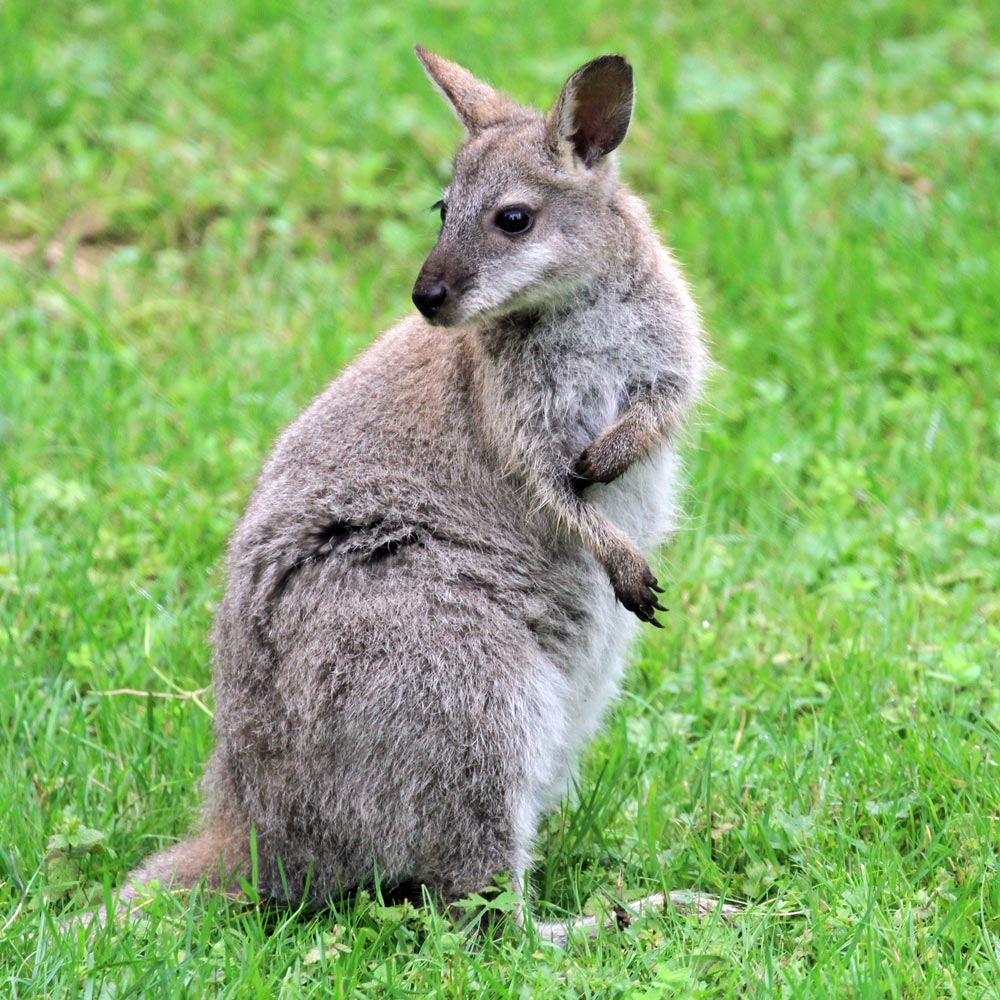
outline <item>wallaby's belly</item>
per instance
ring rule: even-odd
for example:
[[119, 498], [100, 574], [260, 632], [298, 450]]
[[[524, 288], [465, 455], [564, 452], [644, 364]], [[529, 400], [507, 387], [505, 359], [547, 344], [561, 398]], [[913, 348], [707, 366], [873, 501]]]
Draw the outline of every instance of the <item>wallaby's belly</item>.
[[677, 499], [681, 474], [681, 462], [670, 444], [663, 444], [644, 459], [636, 463], [617, 481], [604, 485], [596, 485], [588, 490], [588, 499], [602, 509], [610, 519], [638, 542], [647, 552], [665, 540], [675, 530], [678, 511]]

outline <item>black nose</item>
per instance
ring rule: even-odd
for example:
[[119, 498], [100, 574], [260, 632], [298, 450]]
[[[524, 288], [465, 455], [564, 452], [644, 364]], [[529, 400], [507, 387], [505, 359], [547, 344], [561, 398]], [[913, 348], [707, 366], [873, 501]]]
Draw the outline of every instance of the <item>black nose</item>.
[[425, 288], [415, 287], [412, 294], [412, 300], [423, 315], [428, 318], [433, 318], [446, 300], [448, 292], [448, 287], [444, 282], [438, 281]]

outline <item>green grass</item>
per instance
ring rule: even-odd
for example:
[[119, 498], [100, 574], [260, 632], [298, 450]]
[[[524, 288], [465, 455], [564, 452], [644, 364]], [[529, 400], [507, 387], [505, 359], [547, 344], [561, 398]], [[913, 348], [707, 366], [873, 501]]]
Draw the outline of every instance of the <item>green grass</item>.
[[[24, 997], [926, 997], [1000, 997], [1000, 7], [988, 1], [880, 0], [842, 4], [749, 0], [703, 3], [447, 4], [426, 8], [248, 0], [100, 4], [11, 0], [0, 6], [0, 912], [0, 994]], [[546, 105], [579, 62], [605, 51], [624, 51], [637, 67], [638, 111], [622, 167], [685, 264], [711, 330], [718, 369], [689, 446], [689, 520], [662, 560], [671, 611], [665, 633], [644, 635], [621, 702], [582, 768], [578, 798], [551, 818], [537, 846], [538, 912], [551, 914], [615, 895], [689, 887], [746, 902], [736, 925], [665, 914], [561, 952], [505, 929], [470, 948], [433, 911], [391, 909], [364, 897], [321, 917], [159, 899], [156, 923], [89, 941], [57, 925], [80, 891], [105, 891], [143, 856], [187, 829], [211, 735], [207, 639], [224, 543], [276, 431], [365, 343], [409, 307], [409, 288], [437, 229], [431, 212], [460, 132], [409, 51], [415, 40], [461, 60], [524, 100]]]

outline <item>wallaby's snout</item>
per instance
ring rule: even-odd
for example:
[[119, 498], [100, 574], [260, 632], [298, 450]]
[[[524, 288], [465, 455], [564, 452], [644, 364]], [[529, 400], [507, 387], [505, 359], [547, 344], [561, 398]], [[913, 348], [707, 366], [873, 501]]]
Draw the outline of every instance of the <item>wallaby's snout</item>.
[[412, 290], [412, 300], [420, 312], [429, 320], [433, 320], [441, 309], [449, 295], [449, 286], [442, 280], [432, 277], [425, 277], [422, 272]]
[[463, 320], [462, 311], [463, 297], [475, 284], [474, 275], [467, 262], [461, 260], [455, 249], [453, 240], [445, 243], [440, 240], [425, 261], [418, 275], [411, 294], [413, 303], [428, 322], [436, 326], [449, 326]]

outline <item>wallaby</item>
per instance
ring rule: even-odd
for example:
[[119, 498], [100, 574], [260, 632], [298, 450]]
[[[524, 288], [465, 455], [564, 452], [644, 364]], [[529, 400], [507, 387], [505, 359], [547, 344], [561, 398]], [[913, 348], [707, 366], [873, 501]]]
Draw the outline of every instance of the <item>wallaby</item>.
[[633, 109], [633, 71], [623, 56], [603, 55], [574, 72], [546, 116], [524, 108], [453, 63], [417, 47], [417, 55], [467, 131], [440, 208], [441, 233], [411, 293], [418, 311], [390, 330], [337, 378], [280, 437], [229, 544], [226, 587], [214, 627], [215, 749], [206, 774], [203, 832], [133, 871], [120, 898], [126, 906], [151, 879], [182, 888], [248, 874], [253, 836], [258, 890], [264, 897], [322, 903], [379, 877], [382, 885], [422, 885], [448, 903], [505, 876], [522, 886], [540, 817], [567, 786], [574, 757], [593, 735], [618, 688], [635, 619], [657, 625], [659, 586], [644, 556], [673, 526], [677, 488], [676, 435], [697, 396], [707, 363], [698, 314], [677, 265], [654, 233], [644, 205], [619, 182], [614, 152], [625, 137]]

